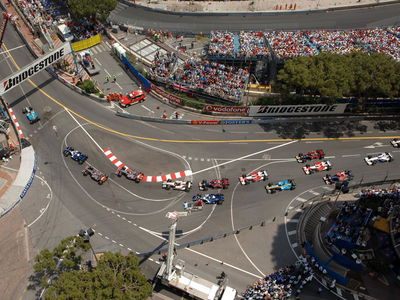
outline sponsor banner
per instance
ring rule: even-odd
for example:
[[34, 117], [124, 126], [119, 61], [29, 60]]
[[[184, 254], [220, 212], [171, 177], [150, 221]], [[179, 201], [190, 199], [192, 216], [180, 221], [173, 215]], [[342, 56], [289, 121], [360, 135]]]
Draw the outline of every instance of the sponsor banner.
[[257, 106], [250, 106], [249, 115], [253, 117], [274, 116], [290, 116], [313, 115], [341, 114], [345, 111], [347, 104], [336, 104], [332, 105], [318, 104], [313, 105], [279, 105]]
[[220, 120], [191, 120], [191, 125], [217, 125], [221, 124]]
[[94, 46], [100, 43], [101, 43], [102, 39], [101, 34], [98, 34], [90, 38], [76, 42], [72, 43], [71, 45], [72, 49], [76, 52], [82, 51], [83, 50]]
[[251, 119], [239, 119], [235, 120], [221, 120], [220, 123], [223, 124], [229, 125], [242, 124], [249, 124], [253, 123], [253, 120]]
[[24, 81], [30, 78], [36, 74], [65, 56], [67, 54], [71, 52], [70, 44], [65, 42], [62, 46], [43, 56], [37, 59], [30, 64], [26, 66], [22, 69], [16, 72], [10, 76], [2, 80], [2, 83], [0, 87], [0, 95], [2, 95], [6, 92], [17, 86]]
[[204, 104], [203, 110], [206, 111], [222, 113], [233, 113], [244, 114], [248, 114], [249, 110], [249, 107], [245, 106], [223, 106], [206, 104], [205, 106]]

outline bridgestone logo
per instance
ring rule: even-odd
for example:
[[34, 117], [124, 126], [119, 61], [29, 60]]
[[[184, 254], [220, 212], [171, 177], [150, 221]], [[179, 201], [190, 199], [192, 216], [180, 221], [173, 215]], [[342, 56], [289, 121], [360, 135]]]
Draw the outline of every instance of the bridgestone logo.
[[260, 107], [258, 113], [286, 113], [284, 112], [293, 113], [299, 113], [316, 112], [320, 112], [335, 111], [337, 107], [336, 105], [331, 105], [333, 106], [297, 106], [277, 107], [267, 107], [269, 106], [264, 107]]
[[20, 70], [1, 80], [2, 84], [0, 87], [0, 96], [23, 82], [46, 68], [72, 51], [69, 43], [64, 43], [63, 45], [47, 54], [37, 59], [26, 66], [20, 69]]
[[62, 49], [36, 64], [14, 77], [9, 78], [8, 80], [3, 82], [4, 92], [8, 91], [11, 88], [42, 70], [65, 55], [63, 47]]
[[292, 115], [310, 115], [339, 114], [344, 113], [345, 107], [346, 109], [347, 104], [339, 104], [331, 105], [319, 104], [314, 105], [296, 105], [266, 106], [251, 106], [249, 116], [263, 116]]

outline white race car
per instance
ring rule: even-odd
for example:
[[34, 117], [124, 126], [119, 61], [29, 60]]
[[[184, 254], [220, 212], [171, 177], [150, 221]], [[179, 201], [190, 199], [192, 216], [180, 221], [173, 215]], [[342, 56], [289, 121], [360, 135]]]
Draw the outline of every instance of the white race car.
[[373, 155], [369, 155], [366, 157], [364, 159], [368, 166], [369, 165], [373, 165], [377, 163], [378, 162], [390, 162], [393, 160], [393, 156], [389, 153], [387, 152], [383, 152], [385, 153], [381, 153]]
[[262, 170], [260, 171], [256, 171], [246, 175], [245, 174], [240, 177], [239, 176], [239, 180], [240, 184], [245, 185], [249, 184], [251, 182], [257, 182], [262, 180], [263, 181], [267, 180], [269, 175], [268, 174], [266, 170]]
[[392, 146], [396, 148], [400, 148], [400, 140], [399, 138], [395, 138], [390, 142]]
[[331, 165], [330, 161], [322, 161], [315, 163], [312, 165], [307, 164], [306, 166], [302, 168], [305, 174], [308, 175], [309, 175], [315, 172], [326, 171], [331, 169], [332, 167], [332, 163]]
[[166, 180], [168, 181], [163, 181], [162, 186], [162, 188], [167, 190], [171, 189], [183, 191], [188, 191], [190, 190], [192, 186], [192, 182], [190, 181], [173, 181], [170, 179]]

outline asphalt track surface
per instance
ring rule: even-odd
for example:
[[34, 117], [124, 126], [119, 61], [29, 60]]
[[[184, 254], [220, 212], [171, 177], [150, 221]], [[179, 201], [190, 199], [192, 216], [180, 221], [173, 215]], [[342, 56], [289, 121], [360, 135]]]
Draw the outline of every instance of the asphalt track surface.
[[221, 15], [176, 15], [154, 11], [137, 7], [129, 7], [119, 2], [117, 7], [111, 14], [109, 19], [115, 23], [120, 24], [128, 24], [140, 27], [158, 30], [166, 30], [174, 32], [206, 33], [215, 30], [226, 30], [236, 32], [242, 30], [263, 30], [267, 31], [278, 30], [301, 30], [324, 29], [340, 29], [371, 28], [398, 25], [400, 22], [399, 18], [400, 4], [385, 5], [367, 8], [330, 11], [322, 11], [287, 13], [260, 15], [247, 14]]
[[[309, 198], [327, 191], [321, 178], [323, 174], [304, 175], [299, 164], [292, 159], [297, 153], [323, 148], [334, 166], [333, 171], [352, 169], [355, 174], [354, 182], [400, 178], [399, 162], [400, 153], [394, 152], [395, 162], [369, 167], [361, 159], [368, 153], [393, 150], [388, 143], [391, 137], [399, 136], [399, 124], [385, 132], [368, 122], [349, 122], [338, 124], [296, 124], [232, 126], [207, 126], [199, 127], [182, 125], [152, 124], [116, 117], [114, 113], [115, 108], [100, 104], [72, 91], [46, 73], [42, 72], [5, 95], [5, 100], [12, 105], [24, 132], [35, 148], [41, 177], [51, 189], [52, 200], [49, 210], [38, 211], [34, 208], [25, 210], [30, 224], [42, 215], [54, 214], [52, 224], [38, 226], [40, 221], [31, 225], [31, 230], [38, 230], [42, 240], [59, 225], [67, 229], [67, 224], [57, 224], [61, 209], [67, 212], [71, 223], [79, 222], [86, 226], [94, 226], [99, 238], [123, 251], [145, 252], [165, 246], [165, 239], [170, 221], [164, 215], [169, 211], [181, 211], [183, 202], [197, 193], [196, 184], [203, 179], [210, 179], [222, 176], [230, 178], [231, 186], [225, 193], [225, 202], [220, 206], [206, 206], [204, 210], [180, 219], [178, 227], [180, 234], [178, 242], [190, 241], [226, 232], [278, 216], [280, 222], [229, 238], [179, 251], [178, 255], [199, 275], [214, 281], [216, 276], [223, 270], [229, 275], [231, 285], [241, 291], [257, 277], [294, 261], [294, 256], [286, 233], [295, 229], [291, 225], [287, 227], [281, 219], [289, 204], [298, 196]], [[103, 187], [81, 174], [83, 167], [69, 158], [63, 158], [62, 151], [67, 144], [89, 155], [88, 163], [108, 174], [112, 174], [116, 169], [102, 153], [101, 148], [110, 148], [116, 156], [130, 167], [140, 170], [149, 175], [161, 175], [190, 168], [193, 172], [194, 189], [188, 193], [162, 190], [160, 183], [136, 183], [111, 175]], [[292, 177], [298, 184], [297, 190], [266, 195], [262, 182], [240, 187], [236, 177], [257, 169], [268, 169], [271, 182]], [[0, 73], [3, 78], [16, 70], [15, 64], [24, 66], [33, 60], [26, 47], [2, 55]], [[30, 125], [21, 110], [28, 105], [32, 106], [42, 118], [37, 124]], [[15, 34], [6, 34], [5, 45], [9, 50], [22, 44]], [[159, 266], [149, 259], [148, 266], [155, 272]], [[149, 96], [145, 103], [152, 103], [158, 101]], [[66, 236], [59, 234], [58, 241]], [[31, 201], [35, 201], [35, 195], [31, 195]]]

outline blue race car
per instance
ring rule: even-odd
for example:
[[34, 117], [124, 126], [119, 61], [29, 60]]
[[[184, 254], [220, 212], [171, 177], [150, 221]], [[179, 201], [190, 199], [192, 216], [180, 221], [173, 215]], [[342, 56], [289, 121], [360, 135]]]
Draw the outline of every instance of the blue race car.
[[223, 203], [224, 199], [224, 195], [219, 193], [217, 194], [205, 194], [204, 196], [201, 194], [197, 194], [197, 195], [192, 197], [192, 201], [195, 202], [200, 200], [207, 204], [217, 204], [219, 205]]
[[75, 148], [72, 147], [68, 147], [63, 151], [63, 155], [66, 157], [71, 156], [72, 159], [76, 161], [80, 164], [83, 164], [88, 158], [88, 156], [84, 154], [83, 154], [79, 151], [73, 149]]
[[296, 188], [296, 184], [293, 179], [287, 179], [289, 180], [284, 180], [280, 181], [276, 184], [272, 184], [270, 183], [266, 186], [265, 187], [267, 193], [274, 193], [277, 191], [288, 190], [292, 190]]
[[25, 107], [23, 110], [23, 114], [26, 114], [27, 119], [29, 120], [30, 124], [32, 124], [40, 120], [40, 119], [38, 115], [33, 109], [32, 107]]

